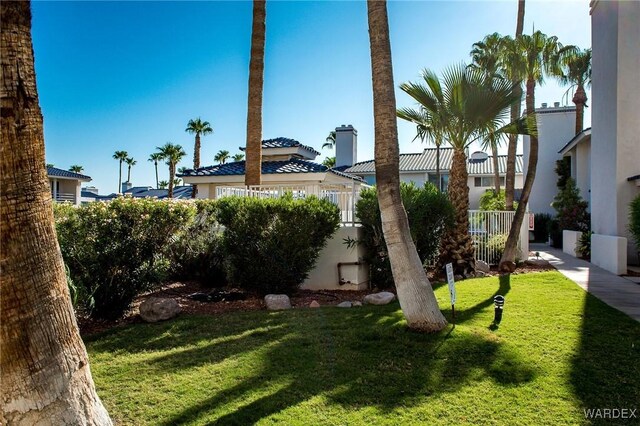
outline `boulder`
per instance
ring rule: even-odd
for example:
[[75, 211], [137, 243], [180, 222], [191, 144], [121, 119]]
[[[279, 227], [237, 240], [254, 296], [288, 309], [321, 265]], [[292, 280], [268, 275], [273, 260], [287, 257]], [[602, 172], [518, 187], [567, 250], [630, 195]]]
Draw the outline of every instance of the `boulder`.
[[290, 300], [288, 296], [284, 294], [270, 294], [265, 296], [264, 300], [267, 310], [279, 310], [290, 309], [292, 308]]
[[351, 308], [352, 306], [352, 302], [348, 301], [345, 301], [338, 304], [337, 307], [344, 308]]
[[178, 303], [175, 299], [165, 298], [148, 298], [140, 304], [139, 311], [140, 315], [145, 322], [156, 322], [169, 319], [174, 317], [180, 313], [181, 309]]
[[310, 308], [319, 308], [320, 306], [319, 302], [318, 302], [315, 300], [313, 300], [309, 305]]
[[396, 297], [393, 293], [387, 292], [380, 292], [365, 296], [363, 300], [365, 304], [381, 305], [385, 305], [393, 301]]
[[487, 273], [486, 273], [482, 271], [476, 271], [476, 277], [478, 278], [482, 278], [487, 276]]
[[358, 307], [362, 306], [362, 302], [358, 301], [353, 301], [352, 304], [353, 307]]
[[546, 267], [550, 265], [548, 261], [544, 259], [538, 258], [531, 258], [524, 262], [526, 264], [530, 266], [541, 267]]
[[481, 271], [479, 272], [489, 273], [490, 271], [490, 266], [484, 261], [480, 260], [476, 260], [475, 265], [476, 272]]

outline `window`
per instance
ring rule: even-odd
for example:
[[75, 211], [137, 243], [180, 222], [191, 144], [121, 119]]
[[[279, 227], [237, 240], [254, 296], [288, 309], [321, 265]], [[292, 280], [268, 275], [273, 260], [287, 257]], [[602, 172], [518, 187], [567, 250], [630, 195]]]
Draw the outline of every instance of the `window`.
[[[474, 186], [477, 187], [493, 187], [494, 185], [494, 177], [492, 176], [484, 176], [482, 177], [475, 177], [474, 180]], [[505, 177], [503, 176], [501, 177], [500, 178], [500, 185], [503, 186], [505, 185]]]
[[[449, 174], [441, 174], [440, 179], [441, 177], [441, 183], [440, 187], [442, 192], [446, 192], [448, 187]], [[429, 174], [428, 181], [433, 184], [437, 186], [437, 176], [434, 172], [434, 174]]]

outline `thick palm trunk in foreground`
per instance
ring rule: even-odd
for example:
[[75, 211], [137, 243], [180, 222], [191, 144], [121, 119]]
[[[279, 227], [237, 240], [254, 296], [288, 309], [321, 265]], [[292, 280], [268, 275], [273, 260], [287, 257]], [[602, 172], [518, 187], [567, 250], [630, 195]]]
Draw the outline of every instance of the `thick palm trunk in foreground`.
[[466, 166], [466, 156], [463, 149], [454, 148], [454, 151], [447, 193], [455, 211], [455, 219], [454, 226], [446, 231], [442, 239], [440, 254], [441, 252], [440, 266], [444, 267], [445, 263], [452, 263], [455, 274], [466, 276], [475, 270], [475, 261], [473, 240], [469, 234], [469, 220], [468, 216], [469, 204], [469, 189], [467, 184], [468, 174]]
[[[527, 172], [520, 200], [514, 216], [503, 254], [499, 266], [500, 271], [505, 272], [514, 272], [516, 265], [515, 263], [517, 251], [517, 244], [527, 205], [530, 194], [535, 178], [538, 159], [538, 151], [537, 120], [535, 114], [535, 81], [530, 78], [527, 80], [526, 103], [526, 110], [529, 123], [533, 130], [530, 135], [530, 146]], [[528, 257], [528, 253], [521, 254]]]
[[400, 304], [404, 315], [410, 328], [423, 331], [437, 331], [442, 329], [448, 324], [440, 311], [431, 286], [418, 255], [410, 234], [407, 215], [401, 200], [399, 180], [399, 149], [397, 132], [396, 109], [386, 5], [386, 1], [371, 0], [367, 1], [372, 68], [375, 132], [375, 154], [377, 193], [381, 214], [383, 231]]
[[253, 20], [249, 77], [248, 100], [247, 130], [245, 176], [245, 185], [261, 185], [261, 151], [262, 129], [262, 100], [263, 94], [264, 60], [266, 28], [266, 0], [253, 0]]
[[2, 25], [1, 40], [1, 113], [2, 143], [0, 150], [0, 211], [1, 217], [0, 263], [2, 268], [1, 289], [1, 393], [0, 424], [23, 425], [110, 425], [111, 421], [94, 388], [85, 348], [79, 334], [70, 300], [62, 258], [56, 239], [51, 198], [45, 165], [42, 117], [37, 96], [31, 35], [30, 3], [2, 1], [0, 5]]

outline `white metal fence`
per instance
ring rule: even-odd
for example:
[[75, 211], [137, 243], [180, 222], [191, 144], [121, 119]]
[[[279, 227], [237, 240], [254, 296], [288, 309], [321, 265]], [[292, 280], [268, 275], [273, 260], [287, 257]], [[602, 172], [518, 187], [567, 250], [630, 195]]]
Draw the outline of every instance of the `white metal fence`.
[[228, 196], [236, 196], [266, 198], [277, 198], [282, 196], [287, 193], [291, 194], [294, 199], [303, 198], [313, 194], [319, 198], [329, 200], [339, 207], [341, 214], [341, 221], [343, 225], [353, 225], [358, 222], [356, 215], [355, 206], [359, 198], [363, 185], [359, 184], [318, 184], [316, 185], [281, 185], [269, 186], [265, 185], [242, 187], [216, 187], [216, 198], [220, 198]]
[[[473, 239], [475, 246], [475, 254], [476, 260], [482, 260], [491, 265], [499, 264], [515, 213], [514, 211], [491, 211], [469, 210], [469, 232]], [[524, 236], [521, 229], [518, 247], [521, 258], [523, 253], [528, 252], [528, 226], [526, 214], [523, 222]]]

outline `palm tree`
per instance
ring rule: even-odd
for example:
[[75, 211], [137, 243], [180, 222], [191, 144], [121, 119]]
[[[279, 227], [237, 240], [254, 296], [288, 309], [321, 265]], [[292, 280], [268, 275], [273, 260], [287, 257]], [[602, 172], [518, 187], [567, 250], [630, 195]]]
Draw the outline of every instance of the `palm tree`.
[[130, 182], [131, 169], [132, 167], [133, 166], [137, 164], [137, 161], [132, 158], [134, 157], [127, 157], [125, 160], [126, 164], [127, 162], [128, 169], [127, 182]]
[[247, 132], [246, 149], [245, 186], [261, 185], [262, 135], [262, 112], [264, 69], [264, 58], [266, 27], [266, 0], [253, 0], [253, 21], [249, 72], [248, 95]]
[[331, 149], [335, 147], [336, 141], [336, 131], [334, 130], [335, 131], [330, 131], [329, 135], [326, 137], [325, 142], [322, 146], [323, 149]]
[[396, 116], [396, 104], [394, 90], [386, 1], [367, 0], [372, 70], [374, 110], [376, 176], [378, 200], [382, 217], [383, 230], [398, 296], [403, 313], [411, 330], [436, 331], [443, 329], [447, 323], [439, 308], [432, 289], [412, 240], [407, 217], [400, 195], [399, 164], [399, 149]]
[[236, 162], [243, 161], [245, 157], [244, 154], [240, 153], [238, 153], [234, 155], [233, 156], [232, 158], [234, 162]]
[[84, 170], [83, 166], [79, 165], [72, 165], [69, 169], [69, 171], [76, 173], [82, 173], [83, 169]]
[[177, 171], [179, 174], [183, 174], [189, 169], [186, 166], [182, 166], [177, 169]]
[[53, 168], [55, 167], [53, 163], [46, 163], [45, 166], [45, 168]]
[[553, 71], [554, 76], [557, 77], [561, 85], [566, 86], [570, 86], [568, 91], [575, 87], [575, 92], [572, 101], [576, 106], [576, 122], [575, 131], [576, 135], [583, 130], [583, 126], [584, 108], [587, 107], [586, 103], [588, 99], [586, 95], [585, 86], [590, 87], [591, 83], [591, 49], [580, 50], [576, 48], [572, 51], [568, 51], [563, 57], [556, 61]]
[[158, 182], [158, 189], [166, 189], [169, 184], [169, 182], [165, 180]]
[[158, 169], [158, 161], [161, 161], [163, 158], [161, 153], [159, 152], [155, 152], [157, 153], [152, 153], [147, 160], [154, 163], [155, 170], [156, 184], [156, 188], [159, 188]]
[[329, 157], [325, 158], [322, 164], [330, 168], [336, 167], [335, 166], [336, 158], [335, 156], [333, 157]]
[[176, 170], [176, 166], [185, 155], [186, 157], [186, 153], [180, 145], [168, 142], [161, 147], [155, 148], [162, 154], [162, 158], [166, 163], [169, 167], [168, 195], [168, 199], [173, 197], [173, 192], [174, 182]]
[[179, 186], [183, 185], [182, 184], [182, 179], [180, 178], [175, 178], [173, 181], [174, 187]]
[[[471, 53], [472, 61], [471, 67], [475, 68], [483, 72], [489, 77], [503, 78], [500, 67], [500, 62], [503, 46], [503, 37], [498, 33], [494, 33], [487, 36], [480, 42], [474, 43]], [[500, 137], [492, 133], [488, 138], [484, 140], [482, 145], [483, 149], [491, 149], [494, 174], [494, 192], [496, 196], [500, 194], [500, 177], [498, 155], [498, 148], [500, 141]]]
[[521, 61], [524, 65], [526, 78], [526, 115], [530, 132], [530, 146], [527, 170], [522, 192], [500, 262], [499, 269], [504, 272], [513, 272], [515, 268], [515, 260], [517, 248], [517, 243], [526, 208], [536, 173], [538, 154], [537, 122], [535, 114], [535, 90], [536, 84], [543, 84], [545, 73], [552, 71], [555, 61], [561, 61], [568, 52], [572, 51], [573, 47], [563, 48], [555, 36], [550, 37], [537, 30], [531, 35], [523, 35], [515, 40], [515, 45], [520, 53]]
[[[472, 240], [468, 232], [469, 225], [468, 221], [469, 193], [465, 150], [472, 142], [485, 139], [502, 131], [502, 123], [506, 116], [506, 111], [517, 98], [514, 94], [513, 85], [509, 80], [494, 77], [474, 68], [462, 64], [446, 69], [441, 79], [431, 70], [423, 70], [423, 82], [402, 84], [401, 88], [419, 104], [419, 110], [413, 112], [416, 117], [421, 117], [427, 131], [448, 142], [454, 149], [453, 160], [449, 180], [448, 193], [455, 210], [455, 226], [444, 235], [441, 250], [441, 264], [453, 262], [455, 273], [466, 275], [474, 269], [474, 249]], [[410, 109], [403, 109], [399, 111], [409, 116]]]
[[116, 151], [113, 155], [113, 159], [119, 160], [119, 174], [118, 189], [118, 193], [121, 193], [122, 183], [121, 179], [122, 175], [122, 164], [128, 157], [128, 153], [125, 151]]
[[[512, 83], [516, 86], [516, 92], [519, 96], [520, 100], [512, 105], [510, 119], [512, 123], [520, 118], [521, 113], [523, 69], [521, 55], [510, 55], [508, 51], [517, 52], [517, 49], [510, 49], [508, 45], [503, 47], [502, 67], [504, 72], [507, 77], [511, 78]], [[517, 150], [518, 134], [508, 134], [508, 142], [506, 172], [505, 183], [505, 208], [510, 211], [514, 210], [515, 185], [515, 173]], [[525, 10], [525, 0], [518, 0], [517, 20], [515, 36], [514, 40], [521, 37], [523, 30]]]
[[46, 171], [42, 166], [45, 161], [43, 123], [36, 84], [31, 29], [31, 3], [3, 1], [0, 5], [2, 76], [0, 83], [2, 146], [0, 154], [0, 257], [2, 261], [2, 307], [0, 311], [0, 345], [2, 396], [0, 415], [3, 424], [18, 424], [23, 425], [49, 423], [112, 425], [111, 421], [95, 390], [86, 350], [79, 333], [69, 293], [62, 256], [57, 241], [50, 193]]
[[229, 160], [230, 155], [229, 151], [225, 150], [220, 150], [214, 157], [214, 161], [218, 162], [218, 164], [225, 164], [228, 158]]
[[[193, 169], [195, 170], [200, 167], [200, 158], [201, 142], [200, 137], [213, 133], [213, 129], [208, 121], [202, 121], [199, 116], [197, 119], [193, 119], [189, 121], [187, 127], [185, 131], [192, 134], [195, 134], [194, 152], [193, 161]], [[192, 198], [196, 198], [197, 192], [197, 185], [193, 185]]]

